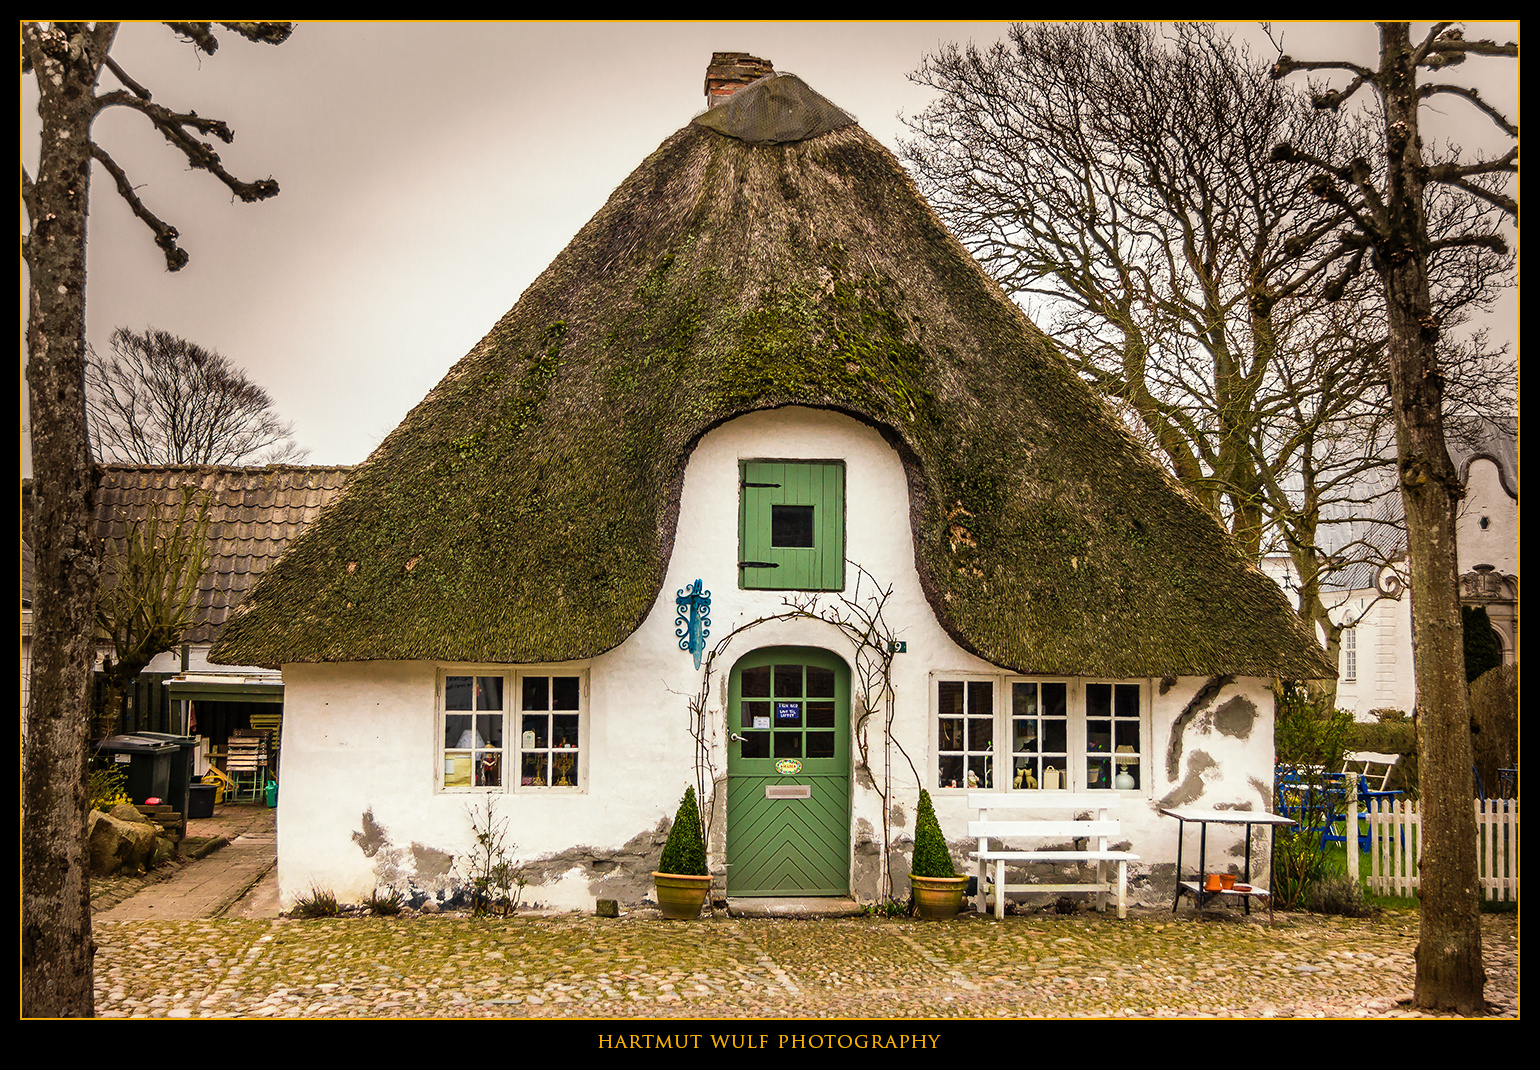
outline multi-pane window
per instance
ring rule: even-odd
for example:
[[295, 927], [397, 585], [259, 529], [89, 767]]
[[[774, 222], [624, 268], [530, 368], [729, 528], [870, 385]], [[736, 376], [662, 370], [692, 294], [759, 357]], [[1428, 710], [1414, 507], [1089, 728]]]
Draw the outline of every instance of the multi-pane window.
[[740, 732], [742, 737], [741, 754], [742, 758], [831, 758], [835, 756], [836, 737], [835, 673], [833, 669], [811, 664], [776, 664], [745, 668], [741, 672]]
[[[1144, 690], [1142, 684], [995, 678], [942, 678], [935, 685], [936, 788], [943, 789], [1048, 790], [1140, 790], [1145, 784]], [[997, 769], [996, 751], [1009, 755]]]
[[1357, 674], [1357, 656], [1356, 627], [1344, 628], [1341, 634], [1341, 638], [1342, 682], [1356, 682]]
[[1067, 710], [1067, 684], [1061, 682], [1012, 681], [1010, 720], [1012, 744], [1012, 780], [1009, 786], [1015, 789], [1050, 788], [1062, 787], [1069, 770], [1069, 744]]
[[547, 676], [523, 675], [520, 679], [520, 785], [534, 787], [577, 787], [576, 772], [579, 756], [581, 695], [580, 678], [576, 676]]
[[[441, 690], [441, 785], [444, 789], [495, 788], [511, 790], [538, 788], [578, 788], [583, 784], [584, 678], [579, 674], [515, 673], [465, 675], [445, 673]], [[505, 739], [505, 720], [514, 724], [517, 734]]]
[[994, 680], [943, 680], [938, 685], [938, 735], [939, 787], [994, 788]]
[[443, 784], [445, 788], [498, 786], [502, 784], [504, 709], [503, 701], [504, 681], [503, 676], [445, 676], [443, 691]]
[[1087, 683], [1085, 687], [1085, 774], [1082, 785], [1091, 790], [1115, 787], [1121, 790], [1137, 790], [1141, 785], [1141, 689], [1139, 684]]

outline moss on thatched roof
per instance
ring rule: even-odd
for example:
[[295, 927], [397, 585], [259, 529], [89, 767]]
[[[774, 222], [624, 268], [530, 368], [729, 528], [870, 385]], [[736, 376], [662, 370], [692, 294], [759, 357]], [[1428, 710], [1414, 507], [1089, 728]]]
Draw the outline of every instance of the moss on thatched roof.
[[1224, 673], [1313, 677], [1333, 671], [1274, 585], [1245, 560], [1214, 519], [1168, 478], [937, 220], [893, 157], [856, 124], [787, 144], [755, 144], [691, 123], [651, 154], [503, 318], [357, 470], [343, 494], [264, 577], [212, 652], [217, 660], [244, 664], [411, 659], [519, 663], [587, 658], [617, 646], [640, 624], [659, 593], [672, 546], [682, 474], [692, 447], [710, 428], [751, 411], [798, 404], [835, 410], [874, 425], [894, 446], [908, 470], [916, 564], [937, 618], [962, 646], [1017, 672], [1135, 676]]

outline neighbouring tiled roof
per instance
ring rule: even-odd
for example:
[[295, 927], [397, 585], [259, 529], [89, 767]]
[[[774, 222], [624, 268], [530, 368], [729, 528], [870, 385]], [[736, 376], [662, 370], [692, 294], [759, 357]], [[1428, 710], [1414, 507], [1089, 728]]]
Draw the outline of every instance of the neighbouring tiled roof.
[[109, 466], [102, 467], [96, 508], [98, 537], [103, 540], [103, 584], [113, 583], [113, 560], [122, 552], [129, 525], [158, 513], [164, 520], [175, 520], [185, 487], [209, 498], [209, 564], [199, 584], [195, 625], [182, 636], [185, 642], [213, 642], [232, 608], [292, 541], [340, 492], [352, 468], [344, 466], [273, 466], [248, 468], [221, 466]]

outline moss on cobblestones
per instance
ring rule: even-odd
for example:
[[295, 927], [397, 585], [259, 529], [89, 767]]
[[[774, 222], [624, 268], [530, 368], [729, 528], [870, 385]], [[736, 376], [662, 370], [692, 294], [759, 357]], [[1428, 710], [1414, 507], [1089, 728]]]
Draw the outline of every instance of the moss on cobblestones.
[[[1364, 921], [1291, 915], [1269, 929], [1264, 919], [1231, 917], [1200, 921], [1154, 911], [1122, 921], [1087, 917], [963, 918], [944, 924], [919, 925], [907, 919], [815, 921], [710, 920], [692, 923], [685, 942], [679, 924], [642, 918], [608, 921], [577, 915], [486, 921], [450, 918], [115, 923], [97, 927], [97, 1007], [102, 1016], [195, 1017], [700, 1017], [937, 1018], [1111, 1016], [1375, 1016], [1399, 1012], [1394, 999], [1410, 992], [1417, 921], [1410, 914]], [[1516, 972], [1516, 918], [1484, 918], [1492, 998], [1512, 989], [1508, 971]]]

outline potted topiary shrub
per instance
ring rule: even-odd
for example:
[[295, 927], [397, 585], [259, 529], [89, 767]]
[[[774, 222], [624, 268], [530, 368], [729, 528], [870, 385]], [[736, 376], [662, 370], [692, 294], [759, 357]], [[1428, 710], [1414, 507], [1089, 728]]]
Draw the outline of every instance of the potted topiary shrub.
[[921, 917], [930, 920], [944, 920], [954, 917], [961, 907], [967, 879], [956, 874], [928, 792], [921, 789], [916, 823], [915, 842], [911, 867], [911, 884], [917, 911]]
[[667, 919], [690, 919], [698, 916], [710, 890], [711, 880], [707, 870], [703, 834], [694, 788], [689, 786], [684, 794], [662, 853], [659, 870], [653, 873], [658, 904]]

